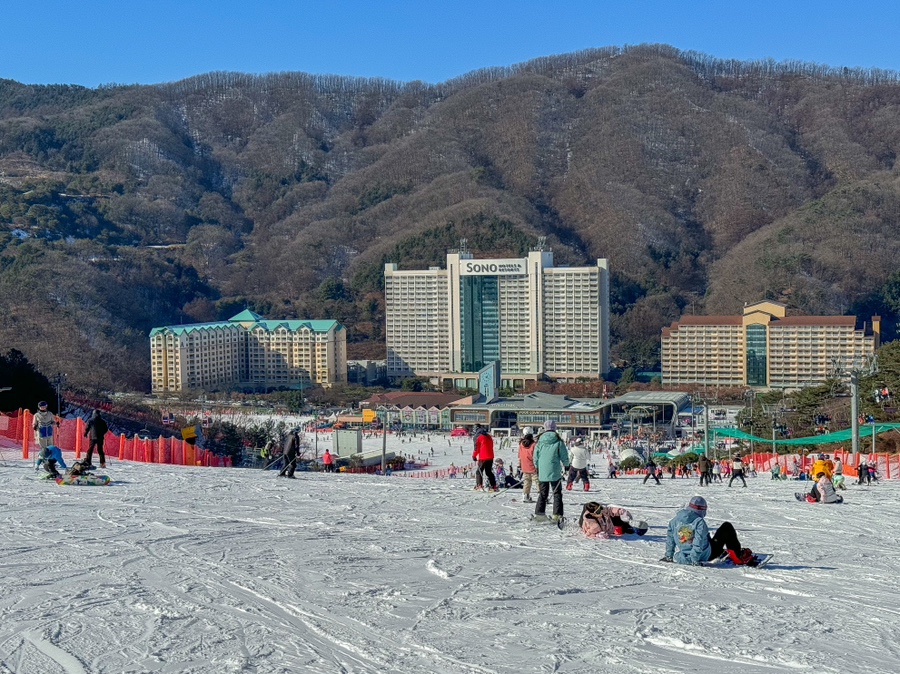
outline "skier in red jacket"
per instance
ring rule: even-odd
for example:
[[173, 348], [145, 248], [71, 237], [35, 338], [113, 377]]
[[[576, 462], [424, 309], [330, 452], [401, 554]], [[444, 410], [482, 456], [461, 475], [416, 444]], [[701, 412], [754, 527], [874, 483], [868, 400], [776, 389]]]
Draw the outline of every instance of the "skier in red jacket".
[[484, 427], [478, 426], [475, 430], [475, 446], [472, 457], [477, 462], [476, 475], [476, 483], [475, 490], [483, 490], [483, 480], [482, 473], [487, 477], [490, 491], [497, 491], [497, 485], [492, 466], [494, 458], [493, 439]]

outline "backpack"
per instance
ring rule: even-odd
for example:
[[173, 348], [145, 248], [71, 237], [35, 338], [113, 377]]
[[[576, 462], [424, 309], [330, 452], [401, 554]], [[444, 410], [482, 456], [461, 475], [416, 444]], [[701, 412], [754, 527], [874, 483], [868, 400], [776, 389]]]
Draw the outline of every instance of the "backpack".
[[78, 476], [88, 474], [88, 471], [85, 470], [83, 462], [79, 461], [76, 461], [67, 472], [68, 475], [73, 476]]

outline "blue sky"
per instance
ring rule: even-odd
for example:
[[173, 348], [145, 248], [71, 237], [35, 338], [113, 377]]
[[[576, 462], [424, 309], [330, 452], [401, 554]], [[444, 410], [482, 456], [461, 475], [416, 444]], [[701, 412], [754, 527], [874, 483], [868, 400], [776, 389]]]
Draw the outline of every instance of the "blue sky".
[[900, 70], [900, 8], [895, 0], [820, 1], [720, 0], [715, 1], [597, 0], [458, 0], [454, 2], [382, 0], [257, 0], [253, 1], [213, 0], [3, 0], [0, 4], [0, 77], [31, 83], [68, 83], [96, 86], [103, 83], [153, 83], [171, 81], [216, 69], [255, 73], [294, 71], [439, 82], [482, 67], [509, 65], [536, 57], [610, 45], [662, 43], [723, 58], [797, 60], [841, 66]]

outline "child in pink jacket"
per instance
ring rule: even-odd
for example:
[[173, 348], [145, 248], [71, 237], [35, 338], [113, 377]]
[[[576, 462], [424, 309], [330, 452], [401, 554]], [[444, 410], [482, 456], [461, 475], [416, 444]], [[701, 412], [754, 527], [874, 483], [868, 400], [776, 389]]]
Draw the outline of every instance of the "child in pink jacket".
[[583, 533], [589, 538], [607, 539], [613, 536], [620, 536], [624, 534], [636, 533], [641, 536], [645, 534], [648, 528], [647, 523], [642, 521], [632, 524], [632, 514], [627, 509], [612, 505], [605, 505], [594, 502], [590, 502], [584, 505], [579, 521]]

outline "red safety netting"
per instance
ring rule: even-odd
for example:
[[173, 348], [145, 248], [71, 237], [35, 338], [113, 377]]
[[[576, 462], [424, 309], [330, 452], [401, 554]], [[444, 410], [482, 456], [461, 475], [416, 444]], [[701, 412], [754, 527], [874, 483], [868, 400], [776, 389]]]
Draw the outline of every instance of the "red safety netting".
[[0, 414], [0, 436], [18, 442], [23, 441], [22, 432], [24, 417], [20, 411], [7, 414]]
[[[231, 457], [218, 456], [209, 451], [193, 446], [178, 437], [158, 437], [144, 440], [136, 436], [129, 438], [109, 432], [104, 437], [104, 449], [107, 459], [116, 458], [120, 460], [137, 462], [216, 467], [232, 467]], [[22, 445], [22, 458], [29, 458], [30, 453], [38, 449], [32, 426], [33, 415], [26, 410], [10, 414], [0, 414], [0, 436], [13, 440]], [[82, 419], [59, 419], [59, 425], [54, 434], [54, 444], [64, 451], [74, 452], [77, 459], [87, 450], [89, 441], [84, 435], [85, 424]]]

